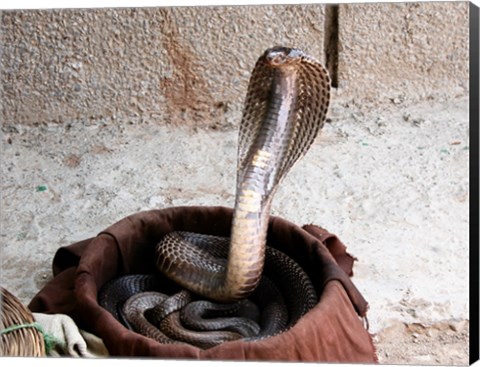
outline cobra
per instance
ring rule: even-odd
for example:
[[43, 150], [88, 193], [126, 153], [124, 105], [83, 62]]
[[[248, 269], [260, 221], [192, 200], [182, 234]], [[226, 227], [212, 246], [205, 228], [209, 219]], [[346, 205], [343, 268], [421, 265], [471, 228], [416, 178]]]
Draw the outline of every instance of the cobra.
[[188, 236], [180, 232], [173, 232], [166, 235], [156, 247], [156, 265], [160, 271], [186, 289], [209, 299], [221, 302], [231, 302], [247, 298], [259, 284], [264, 266], [268, 222], [272, 200], [281, 182], [297, 160], [307, 152], [324, 124], [330, 100], [330, 81], [328, 73], [321, 63], [299, 49], [282, 47], [275, 47], [265, 51], [256, 62], [250, 80], [240, 125], [237, 164], [237, 177], [235, 201], [227, 258], [215, 255], [215, 246], [208, 246], [208, 240], [202, 240], [201, 236]]

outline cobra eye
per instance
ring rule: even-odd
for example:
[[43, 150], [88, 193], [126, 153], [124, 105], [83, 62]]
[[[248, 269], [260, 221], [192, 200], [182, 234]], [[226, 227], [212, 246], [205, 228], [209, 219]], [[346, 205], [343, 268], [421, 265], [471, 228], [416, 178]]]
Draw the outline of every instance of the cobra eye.
[[286, 59], [286, 55], [283, 53], [277, 52], [273, 52], [267, 56], [267, 61], [272, 65], [280, 65], [284, 63]]

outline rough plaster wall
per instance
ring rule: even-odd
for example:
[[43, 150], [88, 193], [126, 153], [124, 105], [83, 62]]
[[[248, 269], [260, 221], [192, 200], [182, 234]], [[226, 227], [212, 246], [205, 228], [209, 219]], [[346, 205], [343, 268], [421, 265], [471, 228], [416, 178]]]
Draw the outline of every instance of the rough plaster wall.
[[364, 103], [388, 103], [392, 101], [397, 104], [413, 102], [423, 99], [449, 99], [468, 94], [469, 70], [469, 2], [447, 2], [445, 3], [395, 3], [373, 4], [344, 4], [339, 6], [338, 22], [339, 38], [339, 62], [338, 67], [339, 95], [346, 99]]
[[2, 124], [22, 123], [26, 124], [110, 120], [159, 123], [172, 122], [229, 126], [238, 122], [249, 75], [255, 61], [263, 50], [277, 43], [302, 48], [324, 62], [326, 48], [339, 88], [334, 94], [333, 109], [337, 105], [355, 103], [363, 107], [414, 102], [426, 99], [448, 99], [468, 93], [468, 6], [468, 2], [448, 2], [444, 3], [395, 3], [369, 4], [313, 5], [107, 9], [34, 11], [6, 11], [1, 14], [1, 36]]
[[202, 122], [213, 124], [235, 124], [243, 101], [250, 71], [262, 50], [277, 44], [300, 47], [323, 61], [323, 5], [271, 6], [104, 9], [33, 11], [4, 11], [1, 16], [2, 55], [1, 64], [3, 124], [21, 123], [26, 124], [79, 121], [86, 124], [90, 120], [115, 119], [130, 122], [146, 121], [157, 123], [173, 121]]

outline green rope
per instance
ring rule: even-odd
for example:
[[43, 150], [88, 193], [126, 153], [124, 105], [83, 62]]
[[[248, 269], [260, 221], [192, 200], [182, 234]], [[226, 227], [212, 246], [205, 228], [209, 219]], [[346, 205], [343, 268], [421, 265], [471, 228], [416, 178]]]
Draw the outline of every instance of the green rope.
[[34, 322], [34, 323], [15, 325], [13, 325], [2, 330], [0, 330], [0, 335], [3, 335], [13, 331], [25, 328], [34, 328], [40, 332], [43, 336], [47, 356], [53, 349], [54, 349], [56, 345], [63, 345], [64, 343], [53, 335], [46, 332], [43, 328], [39, 323]]

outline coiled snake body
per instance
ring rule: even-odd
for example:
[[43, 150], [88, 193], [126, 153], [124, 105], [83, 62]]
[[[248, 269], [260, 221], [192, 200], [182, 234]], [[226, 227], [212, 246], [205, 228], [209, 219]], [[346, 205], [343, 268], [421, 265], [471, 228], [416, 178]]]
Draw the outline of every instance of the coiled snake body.
[[[105, 286], [99, 294], [99, 302], [126, 325], [163, 343], [186, 342], [207, 348], [225, 341], [238, 339], [255, 340], [276, 334], [291, 326], [317, 302], [315, 291], [308, 277], [298, 265], [286, 255], [265, 245], [269, 214], [273, 197], [281, 181], [296, 161], [308, 150], [324, 123], [330, 99], [330, 82], [327, 71], [319, 62], [298, 49], [275, 47], [265, 51], [254, 66], [249, 85], [239, 135], [236, 196], [231, 231], [229, 239], [185, 232], [173, 232], [166, 235], [156, 247], [156, 264], [159, 271], [191, 293], [182, 290], [169, 299], [158, 291], [152, 279], [147, 276], [116, 279]], [[232, 322], [244, 327], [232, 326], [222, 318], [219, 323], [225, 326], [223, 331], [206, 331], [206, 337], [197, 341], [197, 331], [180, 332], [184, 324], [195, 324], [194, 318], [201, 318], [200, 314], [206, 314], [206, 307], [216, 308], [212, 303], [186, 307], [191, 297], [201, 297], [232, 306], [235, 311], [229, 311]], [[260, 310], [248, 304], [247, 298], [256, 300]], [[151, 292], [128, 298], [141, 291]], [[245, 315], [251, 315], [251, 320], [245, 321]], [[231, 306], [221, 305], [217, 308], [227, 308]], [[156, 326], [165, 326], [162, 332]]]

